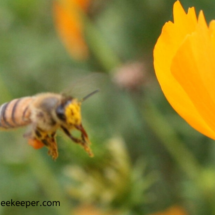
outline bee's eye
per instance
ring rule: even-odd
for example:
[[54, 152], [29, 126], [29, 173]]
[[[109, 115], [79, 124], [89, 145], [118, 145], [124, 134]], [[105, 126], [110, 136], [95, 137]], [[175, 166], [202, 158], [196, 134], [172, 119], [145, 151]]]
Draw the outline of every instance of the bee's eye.
[[65, 121], [66, 117], [65, 118], [64, 107], [61, 105], [59, 105], [56, 110], [56, 113], [59, 119]]

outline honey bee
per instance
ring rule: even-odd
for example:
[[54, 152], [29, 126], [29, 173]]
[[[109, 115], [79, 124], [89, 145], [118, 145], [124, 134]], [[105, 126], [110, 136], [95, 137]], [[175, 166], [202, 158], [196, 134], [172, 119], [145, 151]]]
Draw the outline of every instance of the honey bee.
[[[67, 96], [63, 94], [47, 93], [43, 93], [32, 96], [15, 99], [9, 102], [5, 103], [0, 106], [0, 129], [7, 130], [24, 126], [29, 125], [29, 130], [23, 136], [28, 139], [28, 143], [35, 148], [38, 149], [44, 146], [48, 147], [48, 154], [55, 160], [58, 156], [58, 150], [56, 140], [55, 138], [57, 129], [60, 129], [74, 142], [81, 145], [84, 149], [90, 156], [94, 156], [90, 148], [90, 142], [87, 134], [82, 124], [81, 111], [81, 106], [82, 102], [92, 95], [99, 91], [97, 89], [83, 98], [84, 99], [79, 100], [70, 96]], [[77, 138], [73, 136], [70, 132], [72, 130], [77, 130], [81, 132], [81, 138]]]

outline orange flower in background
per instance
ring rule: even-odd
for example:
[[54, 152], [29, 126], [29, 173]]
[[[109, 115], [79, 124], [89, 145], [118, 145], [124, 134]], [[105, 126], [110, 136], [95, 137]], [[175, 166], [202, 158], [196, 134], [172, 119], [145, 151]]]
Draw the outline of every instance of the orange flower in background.
[[62, 41], [69, 52], [75, 59], [82, 60], [87, 58], [88, 54], [88, 49], [84, 39], [83, 32], [84, 25], [80, 11], [86, 12], [89, 6], [91, 0], [55, 0], [53, 4], [55, 24], [57, 30]]
[[185, 12], [179, 1], [176, 1], [173, 8], [174, 22], [168, 21], [163, 27], [161, 34], [158, 39], [154, 49], [154, 66], [157, 78], [164, 94], [169, 102], [176, 111], [182, 117], [194, 128], [205, 135], [215, 140], [215, 20], [211, 21], [208, 27], [206, 22], [202, 10], [199, 14], [198, 18], [196, 17], [195, 8], [189, 8], [188, 13]]
[[184, 210], [184, 209], [178, 206], [173, 206], [171, 207], [166, 210], [162, 212], [159, 212], [151, 214], [152, 215], [188, 215]]

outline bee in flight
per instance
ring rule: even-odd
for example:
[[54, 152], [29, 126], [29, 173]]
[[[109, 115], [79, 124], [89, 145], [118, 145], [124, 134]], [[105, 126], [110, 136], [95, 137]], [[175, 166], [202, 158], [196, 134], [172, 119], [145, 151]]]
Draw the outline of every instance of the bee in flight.
[[[82, 124], [81, 113], [81, 103], [89, 97], [99, 91], [96, 90], [86, 96], [81, 100], [62, 94], [48, 93], [42, 93], [34, 96], [19, 98], [3, 104], [0, 107], [0, 129], [8, 130], [14, 128], [29, 125], [29, 130], [23, 135], [28, 139], [28, 143], [32, 146], [37, 149], [41, 148], [45, 145], [48, 149], [48, 154], [55, 160], [58, 156], [58, 150], [56, 140], [55, 138], [57, 129], [60, 129], [74, 142], [81, 145], [87, 153], [91, 156], [93, 156], [90, 147], [90, 142], [87, 134]], [[77, 130], [81, 132], [81, 137], [80, 139], [73, 136], [70, 132], [72, 130]]]

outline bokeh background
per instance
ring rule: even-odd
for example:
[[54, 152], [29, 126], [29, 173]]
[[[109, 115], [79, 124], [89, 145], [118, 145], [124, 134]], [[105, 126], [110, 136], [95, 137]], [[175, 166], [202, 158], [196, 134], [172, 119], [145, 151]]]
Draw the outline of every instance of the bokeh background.
[[[14, 98], [32, 95], [42, 92], [63, 92], [66, 88], [73, 96], [81, 97], [96, 89], [101, 90], [82, 105], [83, 123], [90, 136], [94, 158], [90, 158], [81, 147], [74, 144], [59, 131], [58, 135], [59, 157], [55, 162], [47, 154], [47, 149], [34, 150], [23, 137], [26, 128], [0, 133], [0, 201], [60, 201], [61, 206], [15, 207], [0, 206], [0, 214], [5, 215], [15, 214], [78, 215], [201, 215], [215, 214], [215, 142], [200, 134], [189, 126], [186, 122], [177, 115], [164, 98], [153, 71], [153, 48], [165, 22], [172, 19], [173, 0], [77, 0], [53, 1], [23, 0], [0, 0], [0, 102], [3, 103]], [[194, 5], [197, 11], [203, 9], [207, 20], [215, 19], [215, 0], [181, 0], [184, 9]], [[74, 1], [76, 5], [69, 4]]]

